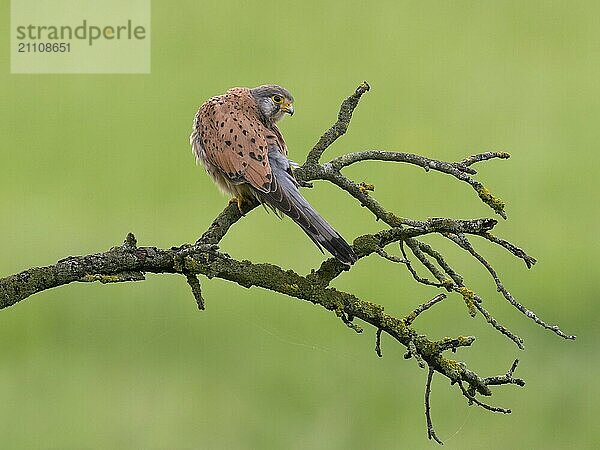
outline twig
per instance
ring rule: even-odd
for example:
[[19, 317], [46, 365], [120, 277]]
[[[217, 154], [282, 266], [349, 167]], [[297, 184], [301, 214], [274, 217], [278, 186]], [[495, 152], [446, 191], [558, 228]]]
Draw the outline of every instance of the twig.
[[428, 255], [434, 258], [438, 264], [449, 278], [453, 281], [456, 286], [462, 286], [464, 281], [463, 277], [457, 272], [448, 264], [443, 256], [439, 252], [435, 250], [429, 245], [423, 242], [419, 242], [418, 245], [419, 249]]
[[[230, 227], [243, 217], [236, 203], [230, 203], [215, 219], [205, 233], [197, 240], [196, 244], [218, 244], [228, 231], [229, 231]], [[253, 205], [247, 204], [248, 208], [249, 208], [246, 214], [256, 207], [258, 203]]]
[[369, 91], [371, 86], [365, 81], [358, 86], [354, 93], [343, 101], [338, 115], [338, 119], [334, 125], [323, 134], [317, 143], [309, 153], [307, 157], [307, 162], [313, 164], [317, 164], [324, 151], [338, 138], [345, 133], [348, 127], [354, 111], [363, 94]]
[[194, 297], [196, 301], [197, 306], [199, 310], [205, 310], [205, 303], [204, 299], [202, 295], [201, 286], [199, 280], [197, 276], [187, 272], [186, 277], [187, 281], [192, 291]]
[[489, 262], [478, 253], [474, 249], [464, 234], [451, 235], [450, 233], [447, 237], [461, 247], [467, 251], [485, 267], [493, 279], [497, 287], [498, 291], [502, 293], [506, 300], [523, 314], [544, 328], [553, 332], [564, 339], [572, 340], [576, 339], [576, 336], [566, 334], [556, 325], [548, 325], [533, 312], [517, 301], [503, 285], [496, 272]]
[[523, 260], [528, 268], [530, 268], [537, 262], [536, 259], [530, 256], [523, 250], [517, 246], [503, 239], [499, 238], [488, 232], [486, 232], [479, 235], [496, 244], [501, 246], [509, 251], [514, 255]]
[[506, 414], [510, 414], [512, 410], [499, 407], [493, 406], [480, 401], [473, 395], [468, 392], [465, 388], [460, 378], [457, 382], [464, 396], [468, 399], [470, 404], [473, 403], [483, 408], [492, 412], [496, 412]]
[[430, 300], [420, 305], [404, 318], [405, 323], [410, 326], [419, 315], [447, 297], [445, 293], [440, 293], [434, 297]]
[[479, 182], [471, 177], [464, 171], [454, 164], [432, 159], [418, 155], [407, 153], [376, 150], [369, 150], [359, 152], [349, 153], [336, 158], [323, 166], [325, 171], [338, 173], [341, 169], [362, 161], [383, 161], [407, 163], [421, 167], [427, 171], [433, 170], [448, 174], [453, 176], [459, 180], [467, 183], [477, 192], [481, 200], [489, 206], [498, 214], [506, 220], [506, 216], [504, 209], [505, 205], [503, 201], [492, 195], [490, 191]]
[[501, 333], [506, 336], [516, 344], [519, 349], [524, 350], [524, 343], [523, 339], [518, 336], [497, 321], [497, 319], [490, 314], [482, 305], [481, 299], [476, 296], [477, 302], [474, 303], [474, 307], [478, 310], [490, 325]]
[[525, 385], [525, 381], [519, 378], [514, 378], [513, 376], [519, 362], [516, 358], [507, 373], [501, 376], [497, 376], [484, 378], [485, 385], [495, 385], [514, 384], [522, 387]]
[[483, 153], [477, 154], [466, 158], [456, 164], [463, 166], [470, 166], [473, 164], [495, 158], [506, 159], [510, 158], [510, 154], [506, 152], [487, 152]]
[[382, 358], [381, 343], [381, 339], [382, 329], [378, 328], [376, 332], [376, 340], [375, 351], [378, 357]]
[[397, 256], [388, 254], [383, 248], [378, 248], [375, 252], [385, 259], [391, 262], [402, 264], [409, 264], [410, 262], [406, 259], [400, 258]]
[[435, 432], [431, 416], [430, 398], [431, 392], [431, 385], [434, 373], [434, 369], [429, 367], [428, 371], [426, 387], [425, 392], [425, 410], [427, 425], [427, 432], [429, 440], [435, 440], [438, 444], [443, 445], [443, 443], [438, 437]]
[[406, 266], [415, 281], [422, 284], [427, 285], [438, 287], [442, 287], [443, 285], [442, 283], [438, 283], [432, 282], [428, 279], [420, 277], [412, 265], [406, 254], [404, 247], [404, 241], [400, 241], [400, 248], [403, 256], [406, 261]]
[[408, 246], [411, 250], [413, 254], [432, 274], [440, 283], [442, 287], [446, 278], [435, 266], [427, 257], [425, 253], [420, 249], [420, 242], [415, 239], [407, 239], [405, 241]]

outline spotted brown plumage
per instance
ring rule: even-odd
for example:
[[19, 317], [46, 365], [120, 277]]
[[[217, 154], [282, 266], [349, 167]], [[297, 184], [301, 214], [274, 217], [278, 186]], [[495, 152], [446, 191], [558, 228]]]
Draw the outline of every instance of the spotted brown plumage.
[[276, 123], [286, 113], [293, 114], [293, 98], [287, 90], [277, 85], [264, 85], [253, 89], [243, 88], [232, 88], [222, 95], [213, 97], [201, 106], [195, 116], [190, 141], [196, 160], [203, 164], [207, 172], [224, 192], [233, 195], [240, 206], [245, 199], [253, 198], [275, 210], [284, 213], [294, 220], [321, 250], [324, 248], [344, 264], [352, 264], [357, 260], [354, 251], [335, 229], [317, 213], [300, 193], [287, 156], [287, 147]]

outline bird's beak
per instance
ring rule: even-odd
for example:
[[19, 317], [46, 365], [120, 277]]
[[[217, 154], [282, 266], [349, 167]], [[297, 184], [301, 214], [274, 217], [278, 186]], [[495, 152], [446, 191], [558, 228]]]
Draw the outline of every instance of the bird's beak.
[[282, 110], [284, 113], [288, 113], [291, 117], [294, 113], [294, 108], [292, 103], [290, 102], [291, 103], [286, 103], [283, 105], [282, 106]]

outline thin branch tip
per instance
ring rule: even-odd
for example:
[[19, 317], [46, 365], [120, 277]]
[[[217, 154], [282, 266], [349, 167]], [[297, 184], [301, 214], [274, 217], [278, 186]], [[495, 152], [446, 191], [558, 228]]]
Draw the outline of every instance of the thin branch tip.
[[127, 250], [135, 250], [136, 247], [137, 249], [137, 240], [133, 233], [129, 232], [126, 237], [123, 243], [123, 248]]
[[433, 440], [439, 444], [443, 446], [443, 443], [436, 434], [431, 417], [431, 408], [430, 403], [431, 389], [431, 385], [433, 377], [435, 370], [429, 365], [428, 372], [425, 393], [425, 409], [427, 428], [427, 434], [429, 440]]
[[354, 93], [343, 101], [338, 114], [338, 119], [321, 137], [317, 143], [309, 153], [305, 164], [310, 164], [314, 165], [318, 164], [320, 158], [326, 149], [336, 140], [345, 133], [348, 127], [354, 111], [363, 95], [370, 90], [369, 84], [364, 80], [357, 88]]
[[381, 343], [381, 338], [382, 330], [381, 328], [377, 328], [376, 335], [376, 340], [375, 351], [378, 357], [382, 358]]
[[199, 280], [197, 276], [191, 273], [185, 273], [186, 280], [191, 289], [193, 295], [195, 299], [197, 306], [200, 311], [205, 310], [205, 302], [202, 293], [201, 285]]

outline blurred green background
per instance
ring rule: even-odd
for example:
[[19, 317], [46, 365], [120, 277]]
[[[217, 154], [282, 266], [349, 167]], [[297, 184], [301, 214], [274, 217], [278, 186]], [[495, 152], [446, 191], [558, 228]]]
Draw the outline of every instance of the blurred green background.
[[[325, 156], [369, 148], [409, 151], [451, 161], [488, 149], [510, 151], [512, 159], [479, 165], [480, 179], [507, 203], [508, 221], [499, 222], [496, 232], [524, 247], [540, 261], [530, 272], [514, 258], [478, 239], [478, 248], [493, 261], [511, 292], [543, 318], [578, 336], [577, 342], [564, 341], [532, 323], [506, 304], [483, 269], [439, 239], [429, 238], [460, 268], [497, 318], [526, 340], [525, 353], [490, 328], [482, 318], [469, 319], [460, 298], [453, 296], [417, 321], [416, 328], [434, 338], [459, 334], [477, 335], [476, 345], [455, 355], [485, 376], [506, 372], [514, 357], [522, 359], [517, 374], [527, 380], [526, 388], [500, 387], [490, 402], [514, 409], [507, 417], [468, 407], [456, 388], [438, 377], [433, 384], [433, 420], [446, 448], [599, 448], [599, 374], [597, 282], [600, 113], [600, 8], [596, 2], [300, 2], [154, 1], [152, 7], [152, 73], [148, 75], [9, 75], [7, 2], [2, 3], [4, 45], [0, 47], [1, 134], [0, 197], [0, 272], [3, 276], [66, 256], [106, 250], [134, 231], [141, 245], [171, 246], [195, 240], [227, 202], [194, 162], [187, 142], [193, 115], [202, 101], [231, 87], [279, 83], [296, 96], [296, 115], [281, 124], [293, 159], [302, 161], [313, 143], [335, 118], [340, 102], [364, 79], [373, 85], [356, 112], [349, 131]], [[258, 289], [247, 290], [220, 280], [202, 280], [208, 309], [200, 314], [182, 277], [149, 275], [145, 282], [119, 285], [76, 284], [39, 294], [0, 313], [0, 434], [3, 448], [134, 448], [379, 449], [435, 447], [427, 440], [423, 404], [425, 372], [402, 358], [403, 348], [384, 337], [382, 360], [374, 354], [374, 329], [357, 336], [323, 308]], [[419, 219], [432, 216], [477, 217], [492, 215], [468, 186], [442, 175], [401, 165], [369, 163], [349, 169], [347, 175], [376, 184], [375, 196], [400, 215]], [[295, 224], [256, 210], [231, 230], [221, 247], [235, 257], [277, 263], [305, 274], [323, 258]], [[334, 285], [386, 306], [390, 313], [404, 314], [437, 292], [414, 284], [404, 269], [373, 258], [362, 261]], [[348, 239], [381, 227], [348, 196], [323, 182], [304, 194]], [[259, 227], [273, 236], [267, 243], [251, 239]]]

